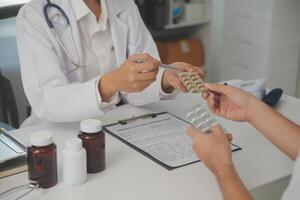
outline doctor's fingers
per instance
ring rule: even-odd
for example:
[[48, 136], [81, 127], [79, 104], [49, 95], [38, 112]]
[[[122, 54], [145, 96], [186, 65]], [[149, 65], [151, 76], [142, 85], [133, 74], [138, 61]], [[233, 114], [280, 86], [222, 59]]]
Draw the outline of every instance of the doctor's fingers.
[[189, 92], [188, 90], [184, 85], [180, 79], [177, 79], [170, 81], [171, 85], [177, 90], [184, 93], [188, 93]]
[[141, 82], [137, 82], [132, 84], [132, 88], [134, 92], [140, 92], [147, 88], [147, 87], [153, 83], [153, 81], [145, 81]]
[[158, 66], [161, 64], [160, 61], [152, 57], [151, 55], [147, 54], [138, 54], [130, 56], [128, 60], [135, 63], [147, 63], [151, 62], [156, 64]]
[[134, 72], [139, 72], [139, 73], [143, 72], [141, 73], [148, 72], [158, 70], [159, 66], [160, 66], [160, 62], [159, 62], [155, 60], [150, 60], [152, 61], [147, 61], [143, 63], [132, 63], [130, 70]]
[[182, 71], [193, 72], [197, 72], [199, 74], [203, 75], [205, 74], [205, 70], [202, 68], [195, 66], [192, 65], [188, 63], [180, 62], [176, 62], [171, 65], [175, 66], [178, 70], [179, 69]]
[[137, 54], [131, 55], [128, 59], [129, 61], [137, 63], [143, 63], [149, 61], [155, 61], [160, 62], [157, 60], [149, 54], [147, 53], [143, 53], [145, 54]]
[[136, 79], [132, 81], [137, 82], [135, 81], [139, 82], [148, 81], [152, 81], [152, 82], [156, 81], [156, 77], [157, 77], [158, 70], [153, 70], [155, 71], [151, 71], [137, 74], [134, 79]]

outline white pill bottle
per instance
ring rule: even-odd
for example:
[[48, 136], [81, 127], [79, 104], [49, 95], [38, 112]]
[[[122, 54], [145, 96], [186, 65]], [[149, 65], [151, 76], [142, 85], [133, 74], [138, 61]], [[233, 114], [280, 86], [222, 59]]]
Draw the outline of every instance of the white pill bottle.
[[63, 182], [69, 185], [80, 185], [86, 182], [87, 178], [87, 170], [86, 151], [82, 146], [82, 141], [78, 138], [73, 138], [66, 140], [66, 147], [63, 152]]

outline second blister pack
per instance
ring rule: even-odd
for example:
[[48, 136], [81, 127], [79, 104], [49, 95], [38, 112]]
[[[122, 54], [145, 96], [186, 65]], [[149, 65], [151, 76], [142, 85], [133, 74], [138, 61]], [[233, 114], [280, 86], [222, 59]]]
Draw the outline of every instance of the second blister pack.
[[186, 115], [186, 120], [191, 124], [197, 129], [202, 132], [209, 133], [212, 126], [217, 125], [218, 123], [216, 119], [214, 117], [209, 111], [208, 109], [203, 106], [204, 105], [198, 104], [200, 105], [197, 105], [188, 110], [187, 114]]

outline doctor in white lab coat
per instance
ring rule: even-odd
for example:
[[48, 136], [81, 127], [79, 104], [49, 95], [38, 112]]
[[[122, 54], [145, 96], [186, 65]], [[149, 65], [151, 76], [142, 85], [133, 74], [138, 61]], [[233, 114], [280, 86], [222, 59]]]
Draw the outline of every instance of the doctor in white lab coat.
[[[48, 0], [33, 0], [21, 8], [17, 18], [17, 39], [21, 68], [22, 80], [26, 95], [32, 108], [32, 115], [22, 126], [32, 125], [42, 120], [57, 122], [63, 122], [78, 121], [82, 119], [96, 117], [114, 108], [122, 100], [136, 106], [140, 106], [157, 101], [170, 98], [174, 93], [174, 89], [186, 92], [186, 88], [182, 84], [174, 71], [164, 71], [159, 68], [159, 56], [154, 42], [143, 22], [136, 6], [132, 0], [50, 0], [62, 8], [68, 17], [72, 34], [68, 34], [66, 21], [56, 9], [49, 9], [47, 13], [53, 24], [56, 32], [66, 49], [71, 59], [69, 59], [59, 42], [47, 24], [44, 16], [43, 9]], [[186, 63], [175, 63], [177, 67], [184, 71], [202, 71]], [[75, 62], [85, 66], [78, 68], [71, 62]], [[136, 63], [141, 59], [145, 63]], [[70, 42], [73, 37], [74, 43]]]

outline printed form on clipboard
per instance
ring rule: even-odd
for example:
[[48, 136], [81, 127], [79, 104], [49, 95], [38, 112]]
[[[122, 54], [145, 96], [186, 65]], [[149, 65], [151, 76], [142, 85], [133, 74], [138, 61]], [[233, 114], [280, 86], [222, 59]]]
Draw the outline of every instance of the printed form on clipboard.
[[[169, 113], [165, 112], [164, 113], [150, 114], [135, 118], [121, 121], [115, 124], [105, 126], [105, 131], [112, 135], [149, 158], [156, 162], [167, 169], [170, 170], [200, 161], [192, 149], [192, 141], [186, 133], [187, 128], [191, 125], [185, 121]], [[242, 150], [241, 148], [233, 144], [231, 146], [232, 151]]]

